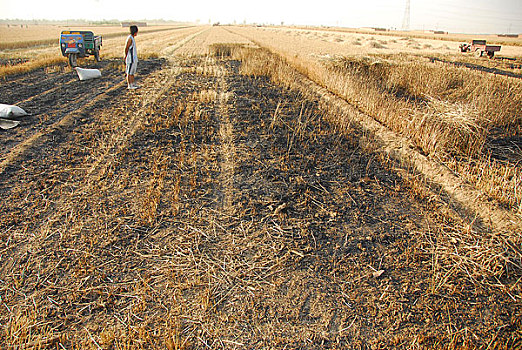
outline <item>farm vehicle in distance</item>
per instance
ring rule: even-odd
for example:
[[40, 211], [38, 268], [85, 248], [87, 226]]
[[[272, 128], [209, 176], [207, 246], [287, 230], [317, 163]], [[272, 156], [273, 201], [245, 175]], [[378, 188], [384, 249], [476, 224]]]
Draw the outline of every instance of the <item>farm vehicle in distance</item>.
[[496, 52], [500, 51], [501, 47], [500, 45], [487, 45], [485, 40], [473, 40], [471, 44], [465, 43], [459, 45], [461, 52], [473, 52], [476, 57], [482, 57], [486, 53], [489, 58], [493, 58], [495, 53]]
[[60, 47], [63, 56], [68, 58], [69, 65], [72, 67], [77, 67], [77, 58], [87, 57], [90, 55], [94, 55], [95, 61], [100, 62], [100, 49], [102, 45], [102, 36], [95, 36], [92, 31], [62, 31], [60, 38]]

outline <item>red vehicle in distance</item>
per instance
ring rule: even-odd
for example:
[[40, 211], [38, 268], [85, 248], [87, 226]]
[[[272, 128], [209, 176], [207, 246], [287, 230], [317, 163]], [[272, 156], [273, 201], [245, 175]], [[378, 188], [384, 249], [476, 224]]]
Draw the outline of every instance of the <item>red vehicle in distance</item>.
[[493, 58], [495, 53], [496, 52], [500, 51], [501, 47], [500, 45], [487, 45], [485, 40], [473, 40], [471, 44], [464, 43], [459, 46], [461, 52], [473, 52], [476, 57], [482, 57], [486, 53], [489, 58]]

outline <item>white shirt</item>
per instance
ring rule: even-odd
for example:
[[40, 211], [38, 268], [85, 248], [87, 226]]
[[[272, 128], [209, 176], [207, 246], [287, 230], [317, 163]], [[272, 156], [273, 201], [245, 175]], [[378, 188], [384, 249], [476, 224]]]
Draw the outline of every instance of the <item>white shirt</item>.
[[135, 62], [138, 62], [138, 58], [136, 44], [134, 37], [131, 35], [129, 35], [127, 39], [126, 44], [129, 40], [130, 39], [131, 40], [131, 44], [128, 51], [126, 58], [126, 64], [131, 64]]

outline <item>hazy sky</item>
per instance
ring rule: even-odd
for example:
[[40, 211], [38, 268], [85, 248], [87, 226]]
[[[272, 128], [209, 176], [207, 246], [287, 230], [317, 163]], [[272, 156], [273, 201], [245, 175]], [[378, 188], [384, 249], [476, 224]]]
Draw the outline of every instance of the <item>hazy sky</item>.
[[[249, 1], [245, 0], [182, 0], [84, 0], [80, 1], [62, 0], [0, 0], [0, 19], [70, 19], [81, 18], [94, 20], [111, 19], [160, 19], [190, 21], [231, 23], [235, 21], [239, 23], [272, 23], [324, 25], [337, 25], [351, 27], [374, 26], [392, 28], [401, 28], [403, 20], [406, 0], [280, 0]], [[415, 29], [436, 29], [455, 32], [496, 33], [522, 33], [522, 0], [411, 0], [410, 28]]]

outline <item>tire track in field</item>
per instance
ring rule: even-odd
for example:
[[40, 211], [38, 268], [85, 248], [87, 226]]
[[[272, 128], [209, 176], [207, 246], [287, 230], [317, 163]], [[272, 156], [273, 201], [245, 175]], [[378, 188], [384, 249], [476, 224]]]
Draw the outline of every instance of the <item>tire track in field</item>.
[[177, 75], [179, 71], [176, 67], [172, 67], [167, 75], [154, 87], [140, 97], [143, 97], [140, 108], [136, 111], [132, 111], [125, 128], [120, 128], [118, 132], [110, 138], [113, 142], [109, 141], [105, 146], [105, 150], [90, 167], [88, 174], [94, 182], [104, 171], [110, 164], [110, 158], [114, 158], [116, 154], [120, 153], [128, 145], [129, 141], [142, 124], [146, 114], [151, 110], [159, 99], [167, 93], [174, 83]]
[[234, 194], [233, 186], [234, 178], [236, 151], [234, 143], [234, 128], [229, 116], [227, 103], [230, 95], [225, 78], [226, 72], [222, 65], [217, 69], [218, 77], [218, 106], [217, 110], [219, 123], [220, 148], [220, 152], [222, 160], [220, 166], [221, 167], [220, 182], [222, 186], [223, 192], [222, 207], [226, 214], [234, 214], [234, 208], [233, 204]]
[[[2, 90], [0, 94], [5, 94], [6, 90], [9, 95], [2, 96], [2, 103], [20, 104], [32, 98], [35, 98], [39, 96], [43, 93], [51, 90], [55, 90], [61, 86], [68, 84], [74, 81], [74, 79], [71, 72], [62, 72], [57, 74], [53, 73], [47, 74], [42, 70], [35, 70], [24, 74], [23, 78], [13, 81], [8, 81], [2, 85]], [[53, 88], [49, 89], [49, 86], [54, 86]]]
[[39, 94], [35, 95], [32, 96], [18, 102], [16, 104], [20, 105], [26, 104], [32, 101], [43, 97], [51, 94], [72, 84], [78, 80], [74, 78], [72, 78], [66, 82], [51, 89], [49, 89]]

